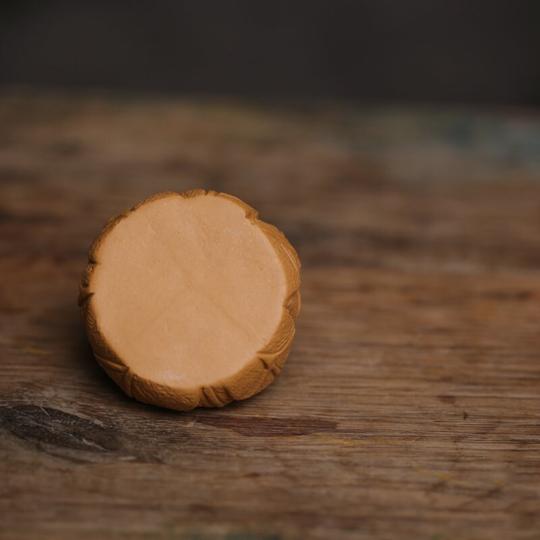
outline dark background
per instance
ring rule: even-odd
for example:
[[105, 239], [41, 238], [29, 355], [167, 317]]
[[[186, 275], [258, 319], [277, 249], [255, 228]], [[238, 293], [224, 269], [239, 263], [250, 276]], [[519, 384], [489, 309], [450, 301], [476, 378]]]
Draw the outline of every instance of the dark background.
[[540, 2], [536, 0], [479, 1], [475, 0], [272, 1], [226, 0], [185, 1], [165, 0], [141, 1], [57, 0], [45, 2], [20, 0], [0, 3], [0, 84], [30, 84], [59, 87], [86, 87], [170, 93], [204, 93], [286, 98], [342, 98], [367, 101], [415, 101], [540, 106]]

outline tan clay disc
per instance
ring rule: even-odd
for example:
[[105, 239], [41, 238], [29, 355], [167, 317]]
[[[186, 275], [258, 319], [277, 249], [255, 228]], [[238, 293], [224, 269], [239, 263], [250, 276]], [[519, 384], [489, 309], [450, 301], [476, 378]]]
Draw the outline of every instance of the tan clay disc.
[[234, 400], [242, 400], [259, 392], [271, 383], [286, 361], [295, 332], [294, 321], [300, 308], [299, 279], [300, 264], [295, 251], [280, 231], [271, 225], [258, 220], [256, 211], [235, 197], [211, 191], [193, 190], [181, 194], [169, 193], [158, 194], [108, 221], [89, 251], [89, 261], [82, 276], [79, 303], [91, 345], [98, 362], [127, 394], [143, 402], [179, 410], [189, 410], [199, 406], [220, 407]]

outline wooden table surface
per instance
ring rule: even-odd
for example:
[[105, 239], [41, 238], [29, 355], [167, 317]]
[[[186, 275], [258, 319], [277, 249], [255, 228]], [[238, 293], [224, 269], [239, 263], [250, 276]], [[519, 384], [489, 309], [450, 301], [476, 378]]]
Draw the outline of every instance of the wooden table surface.
[[[3, 90], [0, 99], [0, 539], [136, 539], [251, 540], [399, 538], [403, 539], [540, 539], [540, 117], [526, 111], [479, 111], [458, 109], [250, 104], [205, 99], [175, 100]], [[76, 307], [78, 282], [90, 243], [108, 217], [159, 191], [210, 188], [239, 196], [287, 234], [301, 257], [303, 307], [291, 356], [277, 381], [257, 397], [219, 409], [180, 413], [143, 405], [125, 396], [94, 362]]]

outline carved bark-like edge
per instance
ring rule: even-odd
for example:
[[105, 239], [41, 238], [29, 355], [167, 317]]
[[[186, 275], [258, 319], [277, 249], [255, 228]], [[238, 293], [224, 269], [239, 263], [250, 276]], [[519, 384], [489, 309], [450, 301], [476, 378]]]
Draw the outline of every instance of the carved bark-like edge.
[[[280, 372], [288, 356], [295, 333], [295, 321], [300, 309], [300, 262], [296, 252], [282, 232], [272, 225], [258, 219], [257, 211], [236, 197], [227, 194], [197, 189], [182, 193], [170, 192], [160, 193], [143, 201], [132, 208], [108, 220], [103, 229], [91, 246], [88, 255], [88, 262], [82, 274], [78, 301], [81, 313], [94, 354], [98, 362], [111, 378], [131, 397], [145, 403], [185, 411], [198, 407], [221, 407], [231, 402], [248, 398], [260, 392], [269, 385]], [[246, 219], [261, 229], [270, 241], [285, 268], [287, 287], [287, 292], [278, 329], [265, 347], [238, 373], [211, 386], [183, 389], [173, 387], [141, 378], [131, 370], [106, 341], [99, 327], [99, 323], [93, 309], [92, 276], [98, 261], [99, 250], [109, 234], [117, 224], [142, 206], [163, 198], [179, 196], [185, 198], [201, 196], [218, 196], [232, 201], [244, 210]]]

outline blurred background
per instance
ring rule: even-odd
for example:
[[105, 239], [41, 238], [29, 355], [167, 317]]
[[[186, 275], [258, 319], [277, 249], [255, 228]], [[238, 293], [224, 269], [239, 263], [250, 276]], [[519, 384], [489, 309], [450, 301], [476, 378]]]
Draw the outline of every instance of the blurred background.
[[430, 0], [312, 1], [283, 0], [270, 2], [233, 0], [224, 1], [134, 0], [103, 1], [95, 0], [3, 0], [0, 9], [0, 85], [24, 84], [51, 87], [78, 87], [164, 93], [200, 93], [293, 99], [322, 98], [368, 101], [459, 103], [540, 106], [540, 3], [536, 0], [455, 0], [443, 2]]

